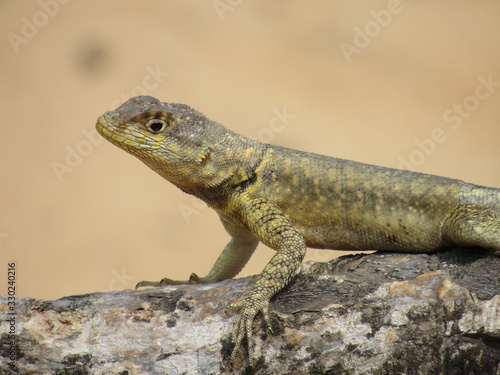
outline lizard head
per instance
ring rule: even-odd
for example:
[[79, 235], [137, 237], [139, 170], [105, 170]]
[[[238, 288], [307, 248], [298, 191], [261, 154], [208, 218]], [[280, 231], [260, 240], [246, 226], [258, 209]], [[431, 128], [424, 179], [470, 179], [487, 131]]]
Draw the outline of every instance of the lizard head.
[[210, 174], [220, 174], [221, 168], [217, 167], [212, 159], [213, 148], [224, 138], [227, 132], [221, 125], [212, 121], [199, 112], [184, 104], [161, 103], [158, 99], [148, 96], [138, 96], [130, 99], [114, 110], [105, 113], [98, 118], [96, 126], [98, 132], [107, 140], [138, 158], [151, 168], [170, 181], [180, 187], [184, 185], [191, 186], [195, 183], [204, 183], [212, 181]]

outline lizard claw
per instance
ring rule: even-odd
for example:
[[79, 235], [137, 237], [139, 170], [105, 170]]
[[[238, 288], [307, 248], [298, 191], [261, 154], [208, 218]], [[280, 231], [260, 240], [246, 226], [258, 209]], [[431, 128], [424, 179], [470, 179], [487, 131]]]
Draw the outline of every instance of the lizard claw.
[[154, 281], [142, 281], [136, 284], [135, 290], [141, 287], [157, 287], [169, 285], [174, 285], [179, 284], [190, 283], [187, 281], [184, 282], [182, 281], [173, 280], [168, 278], [164, 278], [161, 280], [156, 282]]
[[231, 355], [231, 362], [235, 363], [238, 354], [241, 349], [243, 340], [246, 338], [248, 350], [248, 357], [250, 366], [254, 368], [257, 358], [254, 351], [255, 341], [253, 335], [252, 323], [259, 312], [263, 314], [264, 320], [269, 330], [272, 331], [270, 324], [269, 311], [269, 301], [252, 296], [249, 296], [241, 301], [232, 304], [225, 309], [226, 314], [230, 313], [236, 310], [240, 310], [231, 332], [231, 340], [235, 345]]
[[154, 281], [142, 281], [136, 284], [135, 289], [137, 289], [141, 287], [157, 287], [169, 285], [193, 284], [202, 283], [204, 282], [203, 279], [198, 276], [194, 273], [192, 273], [189, 279], [190, 280], [175, 280], [168, 278], [164, 278], [161, 280], [156, 282]]
[[189, 282], [189, 283], [193, 284], [204, 283], [203, 279], [198, 276], [197, 274], [193, 273], [190, 275]]
[[138, 283], [137, 283], [135, 287], [135, 289], [138, 289], [142, 287], [156, 287], [160, 286], [160, 282], [146, 281], [142, 281]]

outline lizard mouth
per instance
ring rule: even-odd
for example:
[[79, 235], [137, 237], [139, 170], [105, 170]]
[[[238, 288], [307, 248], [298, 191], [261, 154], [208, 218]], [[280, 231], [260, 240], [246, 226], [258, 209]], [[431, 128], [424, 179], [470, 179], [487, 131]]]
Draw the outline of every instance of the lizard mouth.
[[132, 124], [120, 124], [116, 125], [115, 116], [113, 112], [108, 112], [98, 118], [96, 125], [96, 129], [98, 133], [111, 143], [116, 146], [123, 149], [129, 153], [134, 155], [145, 162], [148, 160], [152, 159], [156, 161], [164, 159], [155, 152], [161, 147], [162, 136], [151, 137], [135, 129]]
[[96, 125], [96, 129], [100, 135], [104, 137], [106, 139], [111, 141], [113, 138], [113, 134], [117, 134], [111, 130], [112, 126], [106, 121], [105, 116], [106, 115], [103, 115], [98, 118]]
[[106, 119], [105, 121], [104, 116], [100, 116], [97, 121], [96, 125], [96, 129], [100, 135], [107, 139], [108, 139], [111, 132], [108, 131], [107, 126]]
[[106, 114], [99, 117], [96, 124], [96, 129], [100, 135], [112, 143], [123, 148], [138, 148], [145, 143], [146, 143], [144, 139], [135, 136], [125, 129], [121, 130], [112, 125], [106, 118]]

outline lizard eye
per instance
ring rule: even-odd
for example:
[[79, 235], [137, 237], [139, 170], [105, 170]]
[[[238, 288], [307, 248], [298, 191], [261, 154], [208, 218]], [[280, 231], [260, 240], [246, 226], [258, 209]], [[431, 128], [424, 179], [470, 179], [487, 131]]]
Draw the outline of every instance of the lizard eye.
[[166, 122], [165, 120], [156, 118], [154, 119], [150, 119], [146, 124], [146, 128], [153, 133], [157, 134], [158, 133], [162, 132], [168, 128], [171, 124], [171, 122]]

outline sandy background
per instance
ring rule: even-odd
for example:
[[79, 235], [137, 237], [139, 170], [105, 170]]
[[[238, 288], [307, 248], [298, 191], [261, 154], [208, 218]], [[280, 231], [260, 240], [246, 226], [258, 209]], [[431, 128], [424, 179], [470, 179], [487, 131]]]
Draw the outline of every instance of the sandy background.
[[[157, 280], [163, 277], [186, 278], [192, 271], [205, 276], [228, 239], [216, 215], [162, 179], [130, 155], [97, 138], [94, 128], [96, 117], [135, 94], [146, 93], [168, 101], [186, 103], [240, 133], [285, 146], [392, 167], [400, 167], [404, 160], [417, 170], [452, 177], [500, 188], [500, 3], [496, 1], [316, 1], [313, 6], [303, 1], [272, 2], [266, 1], [64, 1], [0, 1], [0, 295], [7, 292], [7, 262], [16, 262], [18, 296], [54, 299], [67, 295], [133, 287], [140, 279]], [[241, 275], [258, 274], [273, 253], [262, 245]], [[279, 111], [295, 115], [273, 132], [269, 125]], [[307, 259], [326, 261], [339, 252], [311, 250]], [[182, 216], [181, 209], [190, 209], [190, 217]]]

